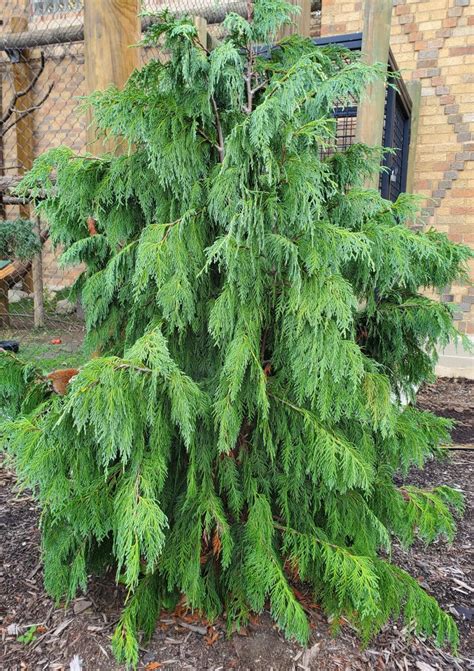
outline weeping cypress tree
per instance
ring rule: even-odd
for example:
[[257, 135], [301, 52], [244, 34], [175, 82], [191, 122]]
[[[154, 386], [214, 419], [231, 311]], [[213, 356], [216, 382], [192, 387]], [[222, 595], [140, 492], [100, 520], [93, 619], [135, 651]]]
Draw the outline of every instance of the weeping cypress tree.
[[393, 536], [407, 546], [417, 537], [429, 543], [441, 534], [452, 540], [455, 531], [453, 514], [462, 508], [461, 494], [443, 485], [430, 490], [394, 484], [395, 474], [423, 464], [449, 437], [449, 422], [400, 402], [421, 382], [432, 379], [437, 347], [457, 337], [448, 307], [420, 293], [427, 287], [440, 289], [463, 276], [468, 250], [435, 231], [416, 232], [407, 225], [417, 217], [418, 200], [403, 193], [394, 204], [363, 185], [380, 167], [381, 150], [359, 145], [335, 154], [334, 107], [354, 103], [384, 69], [366, 65], [353, 54], [294, 36], [269, 49], [280, 27], [291, 20], [293, 8], [281, 0], [257, 0], [248, 21], [232, 13], [225, 18], [226, 37], [210, 54], [200, 42], [192, 20], [161, 15], [147, 35], [148, 43], [163, 41], [170, 57], [165, 64], [155, 61], [133, 74], [125, 88], [97, 93], [90, 100], [99, 129], [129, 150], [105, 157], [78, 156], [64, 146], [39, 157], [19, 191], [35, 195], [65, 264], [85, 264], [76, 286], [85, 307], [90, 360], [70, 381], [66, 395], [54, 394], [36, 369], [5, 353], [0, 359], [0, 391], [12, 419], [3, 426], [3, 440], [25, 485], [34, 489], [40, 503], [46, 589], [57, 598], [71, 598], [86, 586], [88, 574], [113, 565], [128, 594], [113, 641], [118, 658], [137, 663], [139, 631], [150, 636], [161, 609], [184, 593], [188, 605], [212, 619], [225, 612], [230, 628], [269, 605], [273, 618], [287, 635], [305, 644], [309, 634], [308, 620], [291, 587], [296, 579], [308, 582], [327, 613], [349, 617], [366, 641], [390, 618], [402, 616], [414, 629], [456, 646], [456, 626], [415, 579], [389, 561]]

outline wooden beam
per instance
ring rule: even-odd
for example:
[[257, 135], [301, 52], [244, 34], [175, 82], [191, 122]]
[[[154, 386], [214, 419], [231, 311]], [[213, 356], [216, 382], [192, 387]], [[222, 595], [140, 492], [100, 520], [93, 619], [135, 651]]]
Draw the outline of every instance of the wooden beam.
[[[0, 176], [0, 193], [12, 193], [21, 181], [23, 177], [22, 175], [11, 175], [9, 176]], [[28, 203], [28, 198], [19, 198], [15, 196], [5, 197], [5, 204], [24, 204]], [[42, 196], [40, 192], [39, 197], [44, 197], [44, 195]], [[54, 176], [52, 180], [54, 183]]]
[[[362, 57], [367, 64], [381, 63], [387, 66], [389, 56], [392, 8], [392, 0], [364, 0], [364, 19], [362, 45]], [[359, 104], [357, 116], [356, 141], [372, 146], [381, 146], [383, 139], [383, 132], [385, 97], [386, 90], [384, 82], [380, 80], [370, 85], [367, 89], [366, 97]], [[375, 175], [367, 185], [377, 189], [379, 176]]]
[[18, 34], [14, 33], [4, 33], [0, 35], [0, 50], [13, 49], [20, 49], [38, 47], [57, 44], [64, 44], [74, 42], [81, 42], [84, 38], [84, 28], [83, 24], [77, 24], [72, 26], [55, 28], [44, 30], [35, 30], [22, 32]]
[[[19, 175], [22, 175], [32, 167], [34, 142], [33, 112], [21, 118], [21, 113], [33, 106], [33, 93], [29, 91], [16, 99], [15, 103], [16, 115], [15, 131], [16, 141], [16, 151]], [[18, 62], [12, 62], [12, 74], [13, 86], [15, 93], [27, 90], [33, 76], [29, 59], [29, 49], [24, 49], [19, 54]], [[8, 283], [2, 279], [0, 283], [0, 323], [4, 326], [10, 326], [8, 295]], [[12, 16], [10, 20], [10, 26], [13, 34], [26, 32], [28, 28], [28, 22], [25, 16]], [[19, 216], [27, 220], [30, 215], [30, 205], [23, 203], [19, 205]], [[30, 272], [25, 274], [24, 281], [28, 287], [32, 289], [32, 277]]]
[[208, 24], [206, 18], [199, 16], [195, 16], [193, 19], [198, 32], [198, 37], [199, 41], [205, 49], [207, 49], [208, 37], [208, 33], [207, 28]]
[[407, 170], [406, 189], [407, 193], [413, 193], [414, 187], [416, 152], [418, 141], [418, 131], [421, 100], [421, 81], [417, 80], [406, 82], [406, 87], [410, 96], [412, 104], [410, 122], [410, 142], [409, 146]]
[[[112, 84], [122, 88], [131, 73], [139, 64], [139, 49], [133, 46], [139, 42], [141, 36], [139, 16], [140, 6], [139, 0], [84, 0], [84, 41], [86, 92], [89, 94], [97, 90], [103, 90]], [[115, 143], [98, 140], [96, 129], [89, 118], [87, 136], [88, 150], [98, 154], [113, 150]]]
[[287, 2], [299, 8], [299, 12], [293, 18], [293, 22], [282, 28], [278, 36], [278, 40], [293, 34], [298, 34], [304, 37], [310, 37], [311, 29], [311, 15], [312, 5], [311, 0], [287, 0]]
[[13, 189], [18, 185], [22, 178], [22, 175], [11, 175], [9, 176], [0, 176], [0, 192], [5, 192], [9, 191]]
[[[15, 106], [19, 113], [15, 125], [18, 170], [21, 175], [29, 171], [33, 165], [34, 155], [34, 111], [21, 118], [21, 112], [32, 108], [34, 104], [34, 96], [33, 91], [29, 91], [17, 99]], [[33, 73], [30, 60], [30, 50], [24, 49], [19, 53], [19, 63], [12, 63], [13, 83], [15, 92], [18, 93], [27, 90], [33, 78]], [[13, 16], [11, 20], [11, 29], [13, 33], [20, 33], [26, 31], [28, 27], [28, 19], [24, 16]], [[29, 293], [34, 293], [34, 279], [31, 267], [25, 274], [22, 280], [22, 288]], [[19, 207], [19, 216], [24, 219], [29, 219], [31, 215], [31, 209], [29, 204], [21, 203]], [[35, 323], [38, 317], [35, 310]], [[42, 291], [42, 280], [40, 287]]]
[[[84, 25], [79, 23], [71, 26], [42, 30], [29, 31], [17, 34], [11, 33], [4, 33], [0, 35], [0, 50], [30, 48], [58, 44], [65, 44], [84, 41]], [[217, 2], [213, 0], [208, 1], [205, 5], [199, 0], [198, 0], [193, 5], [186, 3], [186, 10], [189, 14], [202, 16], [211, 24], [221, 23], [229, 12], [234, 12], [242, 16], [247, 17], [247, 1]], [[144, 17], [141, 21], [141, 26], [143, 31], [153, 23], [153, 17]], [[311, 10], [316, 11], [321, 10], [321, 0], [310, 0]], [[167, 7], [172, 14], [182, 14], [183, 10], [173, 5]], [[166, 9], [167, 3], [160, 4], [160, 9]], [[103, 1], [96, 0], [97, 4]]]

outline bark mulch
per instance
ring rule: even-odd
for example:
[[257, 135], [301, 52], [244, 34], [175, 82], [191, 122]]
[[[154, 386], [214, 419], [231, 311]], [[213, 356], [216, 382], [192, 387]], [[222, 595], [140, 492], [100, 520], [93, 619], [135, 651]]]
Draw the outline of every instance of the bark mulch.
[[452, 438], [454, 444], [474, 444], [474, 381], [461, 378], [440, 378], [433, 384], [427, 385], [418, 392], [417, 403], [419, 407], [431, 411], [437, 415], [451, 419], [455, 421]]
[[[474, 611], [472, 561], [473, 500], [471, 479], [474, 462], [474, 451], [463, 449], [449, 452], [447, 460], [429, 463], [423, 471], [413, 469], [407, 478], [409, 482], [425, 486], [445, 483], [459, 488], [466, 493], [467, 508], [452, 546], [440, 540], [427, 548], [418, 542], [409, 552], [395, 546], [393, 559], [418, 579], [457, 620], [461, 639], [459, 654], [456, 659], [446, 650], [438, 650], [428, 641], [415, 637], [400, 623], [390, 623], [363, 652], [355, 633], [346, 622], [335, 637], [331, 633], [330, 624], [302, 587], [299, 595], [309, 614], [312, 627], [312, 637], [307, 650], [285, 640], [265, 611], [244, 630], [227, 639], [223, 620], [211, 627], [182, 610], [161, 616], [152, 640], [143, 644], [139, 669], [149, 671], [157, 669], [199, 671], [255, 670], [294, 671], [312, 669], [328, 671], [391, 670], [474, 669], [474, 645], [469, 629]], [[123, 671], [124, 667], [115, 663], [110, 647], [110, 638], [119, 615], [123, 597], [112, 576], [92, 579], [87, 593], [66, 607], [56, 606], [43, 590], [39, 548], [38, 512], [31, 497], [26, 493], [18, 493], [13, 474], [4, 468], [0, 473], [0, 671], [86, 671]], [[453, 438], [464, 446], [473, 442], [473, 385], [469, 381], [441, 380], [420, 391], [419, 405], [440, 414], [461, 419]]]

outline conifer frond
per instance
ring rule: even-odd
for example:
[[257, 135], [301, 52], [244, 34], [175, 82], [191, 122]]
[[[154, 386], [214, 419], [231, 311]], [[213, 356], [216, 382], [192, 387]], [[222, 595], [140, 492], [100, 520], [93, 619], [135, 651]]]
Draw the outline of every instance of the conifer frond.
[[[379, 612], [380, 593], [378, 587], [378, 577], [372, 560], [368, 557], [354, 554], [348, 549], [330, 542], [322, 530], [315, 529], [312, 534], [304, 534], [288, 528], [282, 528], [283, 533], [284, 551], [296, 565], [302, 577], [308, 576], [312, 581], [318, 581], [329, 587], [330, 601], [334, 600], [334, 605], [339, 609], [346, 609], [350, 603], [349, 608], [359, 611], [365, 617], [376, 617]], [[321, 596], [325, 599], [324, 590]]]
[[404, 513], [406, 517], [406, 533], [402, 540], [407, 544], [411, 544], [416, 537], [428, 543], [443, 535], [452, 543], [456, 528], [454, 517], [450, 510], [450, 506], [458, 513], [463, 511], [463, 497], [461, 493], [447, 486], [436, 487], [431, 490], [423, 490], [413, 486], [406, 485], [401, 488], [401, 492], [406, 502]]
[[[21, 361], [21, 359], [6, 351], [0, 351], [0, 419], [4, 413], [5, 416], [15, 416], [20, 410], [23, 404], [27, 410], [29, 393], [35, 380], [40, 377], [41, 373], [33, 364], [27, 364]], [[36, 402], [40, 401], [37, 397]]]
[[243, 565], [243, 569], [246, 585], [247, 597], [252, 609], [260, 613], [263, 609], [266, 597], [270, 598], [271, 610], [273, 617], [288, 636], [293, 637], [301, 643], [306, 643], [309, 636], [309, 627], [306, 617], [289, 584], [273, 546], [274, 527], [270, 507], [266, 498], [258, 495], [250, 508], [247, 522], [245, 526], [244, 541], [246, 548]]
[[167, 519], [154, 498], [146, 495], [142, 474], [139, 469], [136, 474], [121, 477], [117, 487], [114, 503], [114, 518], [113, 522], [114, 538], [114, 552], [117, 559], [117, 576], [125, 569], [124, 579], [127, 587], [133, 589], [137, 585], [141, 569], [141, 561], [146, 561], [146, 573], [152, 573], [155, 568], [165, 541], [165, 530], [168, 525]]

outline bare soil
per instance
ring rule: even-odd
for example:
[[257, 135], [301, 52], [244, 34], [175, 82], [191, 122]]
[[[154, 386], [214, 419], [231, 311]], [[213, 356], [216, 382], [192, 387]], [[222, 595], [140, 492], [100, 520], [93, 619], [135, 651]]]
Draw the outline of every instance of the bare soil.
[[[302, 586], [299, 595], [308, 611], [312, 628], [311, 640], [307, 650], [285, 640], [266, 612], [254, 620], [250, 626], [230, 638], [226, 637], [224, 620], [211, 627], [186, 613], [162, 614], [152, 640], [143, 644], [139, 669], [149, 671], [157, 669], [198, 671], [257, 670], [292, 671], [314, 669], [327, 671], [390, 670], [474, 669], [474, 642], [470, 633], [470, 622], [474, 613], [472, 551], [473, 510], [472, 479], [474, 452], [466, 448], [449, 452], [446, 461], [430, 462], [423, 471], [413, 469], [407, 478], [409, 482], [425, 486], [447, 483], [465, 491], [468, 506], [452, 546], [441, 540], [428, 547], [418, 543], [408, 552], [395, 546], [393, 560], [412, 574], [455, 618], [459, 626], [461, 641], [459, 655], [455, 659], [447, 650], [437, 650], [430, 642], [413, 636], [399, 623], [388, 624], [365, 651], [361, 651], [356, 633], [344, 622], [338, 636], [332, 636], [328, 621]], [[17, 491], [13, 474], [4, 468], [0, 473], [0, 533], [2, 540], [0, 551], [0, 671], [67, 671], [123, 671], [125, 667], [115, 663], [110, 647], [110, 639], [123, 602], [123, 595], [110, 576], [92, 579], [87, 593], [66, 607], [56, 606], [43, 590], [39, 544], [38, 513], [31, 495]], [[466, 446], [473, 441], [472, 383], [440, 380], [420, 393], [420, 405], [451, 417], [462, 415], [462, 426], [456, 440]], [[20, 639], [29, 631], [32, 641]]]
[[461, 378], [440, 378], [433, 384], [427, 385], [418, 392], [418, 406], [424, 409], [432, 411], [436, 415], [452, 419], [455, 423], [452, 435], [453, 442], [457, 444], [474, 444], [474, 381]]

